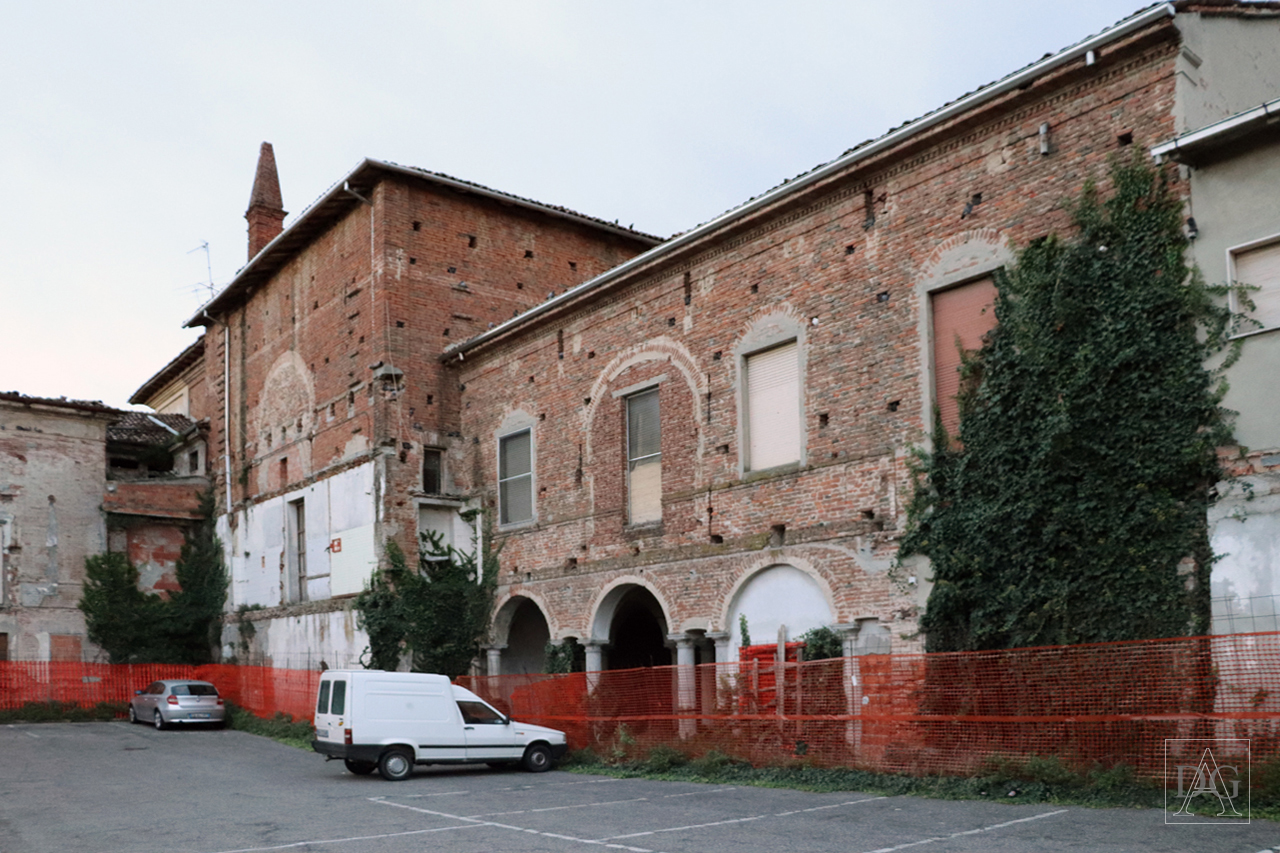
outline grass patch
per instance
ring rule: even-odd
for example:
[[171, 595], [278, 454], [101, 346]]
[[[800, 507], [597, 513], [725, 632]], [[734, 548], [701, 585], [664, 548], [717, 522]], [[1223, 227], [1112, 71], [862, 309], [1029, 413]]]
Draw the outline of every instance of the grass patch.
[[0, 724], [110, 721], [122, 718], [127, 714], [127, 702], [102, 702], [90, 707], [82, 707], [74, 703], [50, 702], [28, 702], [18, 708], [8, 709], [0, 709]]
[[245, 709], [239, 707], [228, 701], [226, 705], [226, 728], [233, 729], [260, 736], [266, 737], [287, 745], [310, 751], [314, 733], [312, 724], [307, 720], [295, 721], [291, 715], [278, 712], [271, 718], [262, 718]]
[[[1022, 804], [1062, 804], [1101, 808], [1164, 808], [1164, 792], [1152, 781], [1137, 777], [1129, 766], [1098, 767], [1081, 773], [1055, 758], [1034, 757], [1023, 761], [995, 758], [988, 760], [979, 774], [973, 777], [919, 776], [870, 772], [849, 768], [816, 767], [803, 762], [757, 767], [714, 750], [692, 759], [671, 747], [656, 747], [645, 757], [607, 761], [589, 749], [572, 751], [558, 766], [564, 770], [623, 778], [645, 778], [668, 781], [759, 786], [821, 792], [855, 791], [890, 796], [915, 796], [953, 800], [977, 800]], [[1280, 759], [1254, 767], [1252, 817], [1280, 820], [1280, 808], [1269, 794], [1272, 786], [1280, 787]], [[1216, 814], [1217, 802], [1211, 812], [1205, 804], [1205, 814]]]

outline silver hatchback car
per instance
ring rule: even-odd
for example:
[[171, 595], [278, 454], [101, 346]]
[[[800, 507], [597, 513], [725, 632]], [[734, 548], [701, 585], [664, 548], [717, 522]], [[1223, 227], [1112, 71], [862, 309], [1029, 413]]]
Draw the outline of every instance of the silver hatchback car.
[[211, 724], [221, 727], [225, 722], [225, 705], [215, 686], [209, 682], [188, 680], [160, 680], [152, 683], [146, 689], [136, 691], [129, 704], [128, 716], [131, 723], [151, 723], [158, 729], [164, 729], [173, 724]]

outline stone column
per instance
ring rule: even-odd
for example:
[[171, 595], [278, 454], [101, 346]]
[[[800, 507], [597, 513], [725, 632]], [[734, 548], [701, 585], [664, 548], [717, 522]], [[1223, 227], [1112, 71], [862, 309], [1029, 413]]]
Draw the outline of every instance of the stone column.
[[[676, 706], [678, 714], [693, 714], [696, 710], [696, 700], [695, 637], [685, 632], [668, 634], [668, 640], [675, 644], [677, 652], [677, 667]], [[680, 719], [679, 724], [679, 733], [681, 738], [691, 737], [696, 731], [696, 719]]]
[[487, 655], [487, 672], [489, 676], [494, 676], [501, 675], [501, 652], [507, 648], [507, 644], [491, 644], [485, 647]]
[[591, 639], [593, 640], [580, 641], [585, 648], [585, 660], [586, 680], [588, 692], [593, 692], [599, 681], [599, 673], [602, 669], [602, 651], [605, 641]]
[[862, 728], [861, 721], [852, 718], [860, 714], [862, 691], [858, 661], [855, 655], [856, 643], [859, 627], [857, 623], [843, 623], [832, 626], [842, 636], [843, 676], [843, 683], [846, 700], [846, 713], [850, 718], [846, 724], [846, 742], [852, 745], [856, 748], [860, 747]]
[[715, 659], [714, 673], [715, 677], [715, 696], [716, 708], [719, 713], [732, 713], [733, 709], [727, 706], [732, 705], [733, 687], [736, 680], [737, 666], [730, 659], [730, 641], [732, 636], [730, 632], [709, 632], [705, 634], [706, 639], [714, 643]]

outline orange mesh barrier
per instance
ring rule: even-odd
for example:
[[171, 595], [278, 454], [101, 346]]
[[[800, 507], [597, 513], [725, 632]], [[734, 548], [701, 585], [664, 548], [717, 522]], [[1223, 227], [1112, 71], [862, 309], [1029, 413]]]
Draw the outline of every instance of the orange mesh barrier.
[[258, 716], [270, 717], [281, 711], [299, 720], [311, 720], [320, 675], [317, 671], [276, 669], [213, 664], [201, 666], [152, 664], [116, 665], [73, 662], [9, 662], [0, 662], [0, 708], [14, 709], [31, 702], [40, 703], [55, 702], [91, 707], [101, 702], [127, 703], [135, 691], [159, 679], [196, 679], [213, 682], [223, 697]]
[[495, 676], [459, 680], [516, 718], [569, 731], [571, 748], [589, 747], [604, 755], [641, 757], [656, 745], [674, 746], [693, 756], [715, 750], [755, 763], [803, 760], [815, 764], [917, 774], [972, 774], [991, 761], [1054, 755], [1076, 769], [1124, 764], [1147, 776], [1164, 772], [1164, 738], [1251, 737], [1255, 761], [1280, 757], [1280, 632], [1272, 633], [948, 654], [874, 655], [799, 663], [751, 656], [739, 663], [613, 671], [562, 676]]

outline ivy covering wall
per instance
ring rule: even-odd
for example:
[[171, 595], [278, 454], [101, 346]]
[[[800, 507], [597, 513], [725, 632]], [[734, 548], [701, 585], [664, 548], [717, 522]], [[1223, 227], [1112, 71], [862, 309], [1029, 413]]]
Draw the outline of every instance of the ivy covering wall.
[[1231, 443], [1228, 414], [1219, 405], [1225, 389], [1220, 374], [1205, 367], [1228, 346], [1232, 315], [1222, 305], [1224, 288], [1208, 287], [1184, 260], [1183, 208], [1158, 172], [1137, 158], [1112, 164], [1106, 197], [1089, 185], [1074, 206], [1074, 234], [1038, 240], [1020, 251], [1015, 266], [997, 274], [996, 327], [979, 352], [964, 357], [959, 436], [950, 437], [936, 424], [932, 452], [919, 454], [917, 486], [901, 551], [928, 556], [935, 581], [921, 623], [930, 652], [1121, 640], [1208, 632], [1210, 552], [1205, 513], [1222, 476], [1215, 448]]

